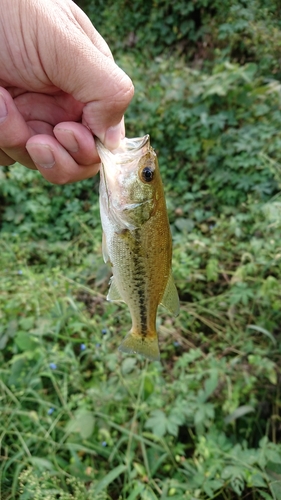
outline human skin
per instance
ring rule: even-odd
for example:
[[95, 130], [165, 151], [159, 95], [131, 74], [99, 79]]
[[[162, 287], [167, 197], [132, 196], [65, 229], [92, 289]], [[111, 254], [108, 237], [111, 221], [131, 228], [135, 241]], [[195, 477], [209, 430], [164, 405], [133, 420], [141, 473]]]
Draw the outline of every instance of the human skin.
[[45, 178], [53, 183], [61, 184], [78, 181], [95, 175], [99, 169], [100, 161], [95, 145], [94, 136], [98, 137], [108, 149], [114, 149], [125, 135], [124, 120], [124, 113], [133, 96], [133, 85], [129, 77], [115, 64], [108, 45], [95, 29], [86, 15], [70, 0], [1, 0], [0, 29], [0, 165], [8, 166], [18, 162], [29, 168], [38, 169]]

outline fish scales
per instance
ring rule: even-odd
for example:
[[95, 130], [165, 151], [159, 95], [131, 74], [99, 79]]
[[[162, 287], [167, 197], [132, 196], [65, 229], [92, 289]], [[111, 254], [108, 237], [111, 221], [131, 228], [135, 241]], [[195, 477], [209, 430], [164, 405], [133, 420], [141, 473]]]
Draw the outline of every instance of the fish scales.
[[[133, 328], [141, 331], [141, 335], [145, 336], [154, 331], [155, 326], [154, 322], [158, 306], [164, 293], [167, 280], [163, 279], [163, 276], [168, 278], [170, 263], [169, 251], [167, 247], [169, 243], [165, 237], [161, 237], [163, 232], [160, 224], [157, 224], [157, 215], [155, 215], [139, 229], [131, 231], [127, 230], [122, 236], [115, 234], [112, 240], [112, 245], [117, 255], [116, 262], [113, 266], [113, 273], [119, 284], [119, 290], [125, 301], [129, 306], [133, 322]], [[127, 255], [131, 256], [128, 260], [123, 258]]]
[[135, 139], [125, 139], [120, 149], [111, 153], [97, 140], [97, 148], [102, 161], [100, 191], [100, 206], [103, 231], [103, 248], [104, 260], [111, 263], [113, 276], [107, 299], [115, 301], [122, 300], [128, 304], [132, 320], [132, 329], [121, 344], [120, 349], [125, 352], [139, 353], [152, 360], [159, 359], [158, 337], [156, 330], [156, 321], [157, 309], [160, 302], [174, 314], [178, 314], [179, 304], [178, 297], [171, 273], [172, 244], [163, 188], [156, 156], [149, 143], [149, 137]]

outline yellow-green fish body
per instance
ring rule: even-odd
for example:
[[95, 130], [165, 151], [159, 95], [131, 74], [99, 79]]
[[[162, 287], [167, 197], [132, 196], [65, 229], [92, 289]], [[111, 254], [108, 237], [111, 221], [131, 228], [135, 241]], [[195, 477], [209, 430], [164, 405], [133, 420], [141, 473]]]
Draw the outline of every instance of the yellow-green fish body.
[[121, 146], [113, 152], [108, 151], [97, 139], [97, 149], [102, 162], [100, 188], [100, 208], [103, 231], [103, 250], [104, 260], [111, 263], [113, 275], [107, 299], [113, 301], [122, 300], [128, 305], [132, 320], [132, 328], [121, 344], [119, 349], [125, 352], [139, 353], [152, 360], [160, 359], [156, 327], [157, 307], [161, 303], [176, 316], [179, 309], [179, 301], [177, 291], [171, 274], [172, 242], [162, 183], [156, 155], [149, 142], [149, 135], [141, 138], [123, 140]]

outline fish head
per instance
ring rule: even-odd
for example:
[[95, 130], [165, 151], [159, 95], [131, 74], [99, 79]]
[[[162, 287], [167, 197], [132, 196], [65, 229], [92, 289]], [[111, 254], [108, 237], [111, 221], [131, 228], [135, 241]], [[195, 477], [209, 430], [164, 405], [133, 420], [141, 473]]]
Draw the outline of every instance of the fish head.
[[109, 219], [122, 230], [125, 229], [134, 229], [143, 225], [155, 213], [158, 201], [162, 192], [162, 186], [158, 163], [156, 154], [150, 145], [149, 136], [147, 135], [141, 138], [130, 139], [124, 138], [119, 148], [113, 151], [109, 151], [97, 140], [97, 149], [102, 162], [100, 188], [100, 198], [101, 210], [105, 211]]

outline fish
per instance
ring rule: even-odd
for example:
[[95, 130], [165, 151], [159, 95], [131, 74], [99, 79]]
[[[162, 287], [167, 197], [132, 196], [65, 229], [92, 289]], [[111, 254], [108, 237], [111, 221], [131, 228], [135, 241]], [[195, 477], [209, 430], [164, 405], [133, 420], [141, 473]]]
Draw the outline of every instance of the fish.
[[140, 354], [150, 360], [155, 361], [160, 359], [156, 320], [158, 307], [161, 303], [169, 312], [176, 316], [179, 312], [179, 296], [172, 275], [172, 240], [163, 187], [156, 153], [151, 146], [149, 134], [138, 138], [124, 138], [117, 149], [110, 151], [96, 138], [96, 146], [101, 161], [99, 194], [101, 222], [103, 231], [102, 248], [104, 261], [110, 263], [112, 271], [107, 301], [124, 301], [129, 309], [132, 321], [132, 328], [119, 346], [119, 350], [126, 353]]

